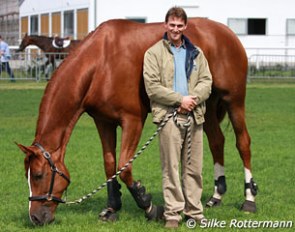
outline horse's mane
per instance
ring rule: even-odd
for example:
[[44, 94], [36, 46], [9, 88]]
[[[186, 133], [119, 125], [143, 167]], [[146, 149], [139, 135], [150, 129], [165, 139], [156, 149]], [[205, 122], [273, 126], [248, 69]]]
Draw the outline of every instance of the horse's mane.
[[[88, 42], [86, 41], [94, 35], [97, 31], [102, 30], [102, 29], [106, 23], [107, 22], [105, 22], [101, 24], [92, 31], [88, 33], [88, 34], [84, 39], [79, 42], [80, 43], [82, 43], [77, 45], [79, 46], [74, 49], [75, 51], [79, 50], [80, 47], [84, 45], [83, 44], [84, 42]], [[56, 68], [55, 72], [59, 72], [57, 71], [66, 64], [63, 64], [66, 62], [61, 62], [61, 64]], [[74, 56], [73, 53], [75, 52], [71, 52], [68, 56], [67, 58], [70, 58], [70, 56]], [[99, 33], [98, 34], [99, 36]]]
[[33, 35], [28, 35], [29, 37], [33, 37], [43, 39], [53, 39], [53, 37], [43, 36], [45, 35], [41, 35], [31, 34]]
[[[95, 36], [95, 40], [99, 42], [100, 38], [105, 37], [106, 33], [108, 30], [104, 30], [108, 27], [112, 27], [117, 24], [119, 23], [120, 24], [123, 22], [128, 22], [132, 24], [143, 25], [148, 25], [133, 21], [124, 19], [112, 19], [102, 23], [93, 30], [94, 31], [89, 32], [87, 36], [82, 40], [80, 42], [74, 49], [74, 50], [70, 52], [65, 61], [68, 59], [72, 59], [74, 57], [76, 58], [77, 55], [80, 56], [76, 53], [80, 53], [83, 52], [83, 48], [81, 47], [85, 46], [92, 37]], [[56, 68], [54, 76], [54, 80], [57, 72], [58, 74], [60, 69], [68, 62], [64, 62], [64, 61]], [[153, 25], [158, 24], [160, 23], [149, 23], [149, 25]], [[51, 85], [51, 83], [47, 83], [50, 85]]]

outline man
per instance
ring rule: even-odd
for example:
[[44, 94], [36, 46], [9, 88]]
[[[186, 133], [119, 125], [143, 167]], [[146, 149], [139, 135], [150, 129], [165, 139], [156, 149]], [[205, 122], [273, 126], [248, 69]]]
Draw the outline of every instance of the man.
[[[178, 112], [175, 118], [171, 117], [159, 134], [160, 154], [162, 170], [163, 192], [165, 204], [164, 217], [166, 221], [165, 227], [170, 228], [177, 228], [182, 218], [180, 214], [182, 211], [186, 219], [193, 219], [199, 222], [204, 219], [202, 203], [201, 204], [202, 184], [203, 137], [203, 128], [205, 109], [205, 101], [209, 96], [211, 92], [212, 78], [207, 61], [201, 49], [194, 46], [183, 34], [187, 27], [187, 16], [184, 10], [178, 7], [173, 7], [167, 12], [164, 25], [166, 30], [163, 39], [158, 42], [146, 51], [144, 59], [144, 78], [146, 90], [150, 100], [153, 118], [153, 123], [159, 124], [174, 108]], [[179, 165], [181, 162], [181, 177], [179, 177]]]
[[10, 67], [9, 62], [11, 55], [10, 57], [10, 52], [9, 47], [7, 43], [3, 41], [1, 34], [0, 37], [0, 55], [1, 57], [0, 62], [1, 60], [0, 75], [2, 71], [6, 71], [9, 75], [11, 80], [11, 82], [15, 82], [14, 75]]

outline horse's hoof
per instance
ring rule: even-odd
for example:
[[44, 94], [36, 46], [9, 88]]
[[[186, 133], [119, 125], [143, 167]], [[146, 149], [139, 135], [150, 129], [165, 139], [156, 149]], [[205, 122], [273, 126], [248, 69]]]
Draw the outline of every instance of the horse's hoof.
[[221, 205], [221, 199], [214, 198], [213, 195], [208, 201], [206, 204], [206, 206], [207, 208], [216, 207]]
[[101, 213], [99, 214], [99, 218], [102, 222], [103, 221], [113, 222], [118, 220], [118, 216], [115, 211], [111, 208], [105, 208], [107, 209], [103, 209]]
[[258, 210], [256, 208], [256, 204], [255, 202], [246, 200], [241, 207], [241, 210], [247, 212], [254, 213]]
[[152, 207], [150, 211], [149, 212], [145, 212], [145, 217], [146, 217], [148, 221], [156, 221], [161, 220], [165, 217], [163, 216], [164, 214], [164, 207], [162, 206], [158, 206], [152, 205]]

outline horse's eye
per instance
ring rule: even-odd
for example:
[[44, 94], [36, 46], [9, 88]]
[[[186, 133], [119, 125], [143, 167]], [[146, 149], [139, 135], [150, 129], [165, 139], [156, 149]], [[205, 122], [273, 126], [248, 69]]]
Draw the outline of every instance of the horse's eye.
[[42, 179], [43, 178], [43, 174], [41, 173], [34, 173], [36, 174], [32, 174], [32, 178], [37, 181]]

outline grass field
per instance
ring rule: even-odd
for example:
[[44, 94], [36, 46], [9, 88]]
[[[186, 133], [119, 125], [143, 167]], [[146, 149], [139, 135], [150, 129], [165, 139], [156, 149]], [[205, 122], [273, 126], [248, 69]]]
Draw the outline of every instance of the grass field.
[[[223, 128], [226, 138], [225, 157], [228, 191], [224, 198], [222, 206], [218, 208], [205, 210], [205, 216], [209, 219], [216, 219], [227, 223], [226, 228], [208, 228], [201, 231], [294, 231], [295, 213], [294, 162], [295, 150], [295, 84], [281, 84], [249, 83], [247, 97], [247, 122], [252, 141], [252, 162], [254, 178], [259, 186], [257, 201], [258, 212], [254, 214], [245, 214], [238, 209], [244, 200], [244, 176], [242, 164], [235, 146], [235, 140], [233, 132], [226, 119], [223, 124]], [[14, 141], [27, 145], [32, 143], [34, 136], [39, 104], [43, 91], [45, 83], [16, 83], [0, 82], [0, 124], [1, 180], [0, 231], [54, 231], [66, 232], [85, 231], [89, 232], [96, 231], [165, 231], [162, 222], [147, 223], [142, 212], [136, 205], [126, 187], [122, 185], [123, 199], [123, 207], [120, 213], [118, 223], [104, 223], [98, 220], [98, 214], [106, 204], [106, 188], [99, 192], [92, 198], [79, 205], [59, 205], [56, 215], [56, 220], [53, 224], [42, 227], [35, 227], [31, 225], [28, 216], [28, 187], [24, 172], [23, 160], [24, 156], [16, 146]], [[75, 128], [67, 149], [66, 164], [71, 174], [72, 182], [68, 190], [68, 200], [74, 200], [91, 191], [104, 182], [104, 175], [99, 137], [92, 120], [85, 114], [79, 121]], [[157, 138], [140, 157], [134, 162], [134, 177], [141, 180], [149, 192], [153, 193], [153, 202], [157, 204], [163, 204], [161, 188], [161, 174]], [[259, 221], [293, 221], [293, 228], [272, 229], [268, 228], [244, 229], [230, 228], [229, 224], [233, 219]], [[204, 180], [203, 203], [211, 196], [213, 188], [213, 168], [211, 155], [206, 141], [204, 145]], [[151, 135], [156, 130], [149, 117], [146, 123], [141, 141], [141, 146]], [[191, 231], [184, 223], [177, 231]], [[193, 230], [201, 230], [200, 227]]]

